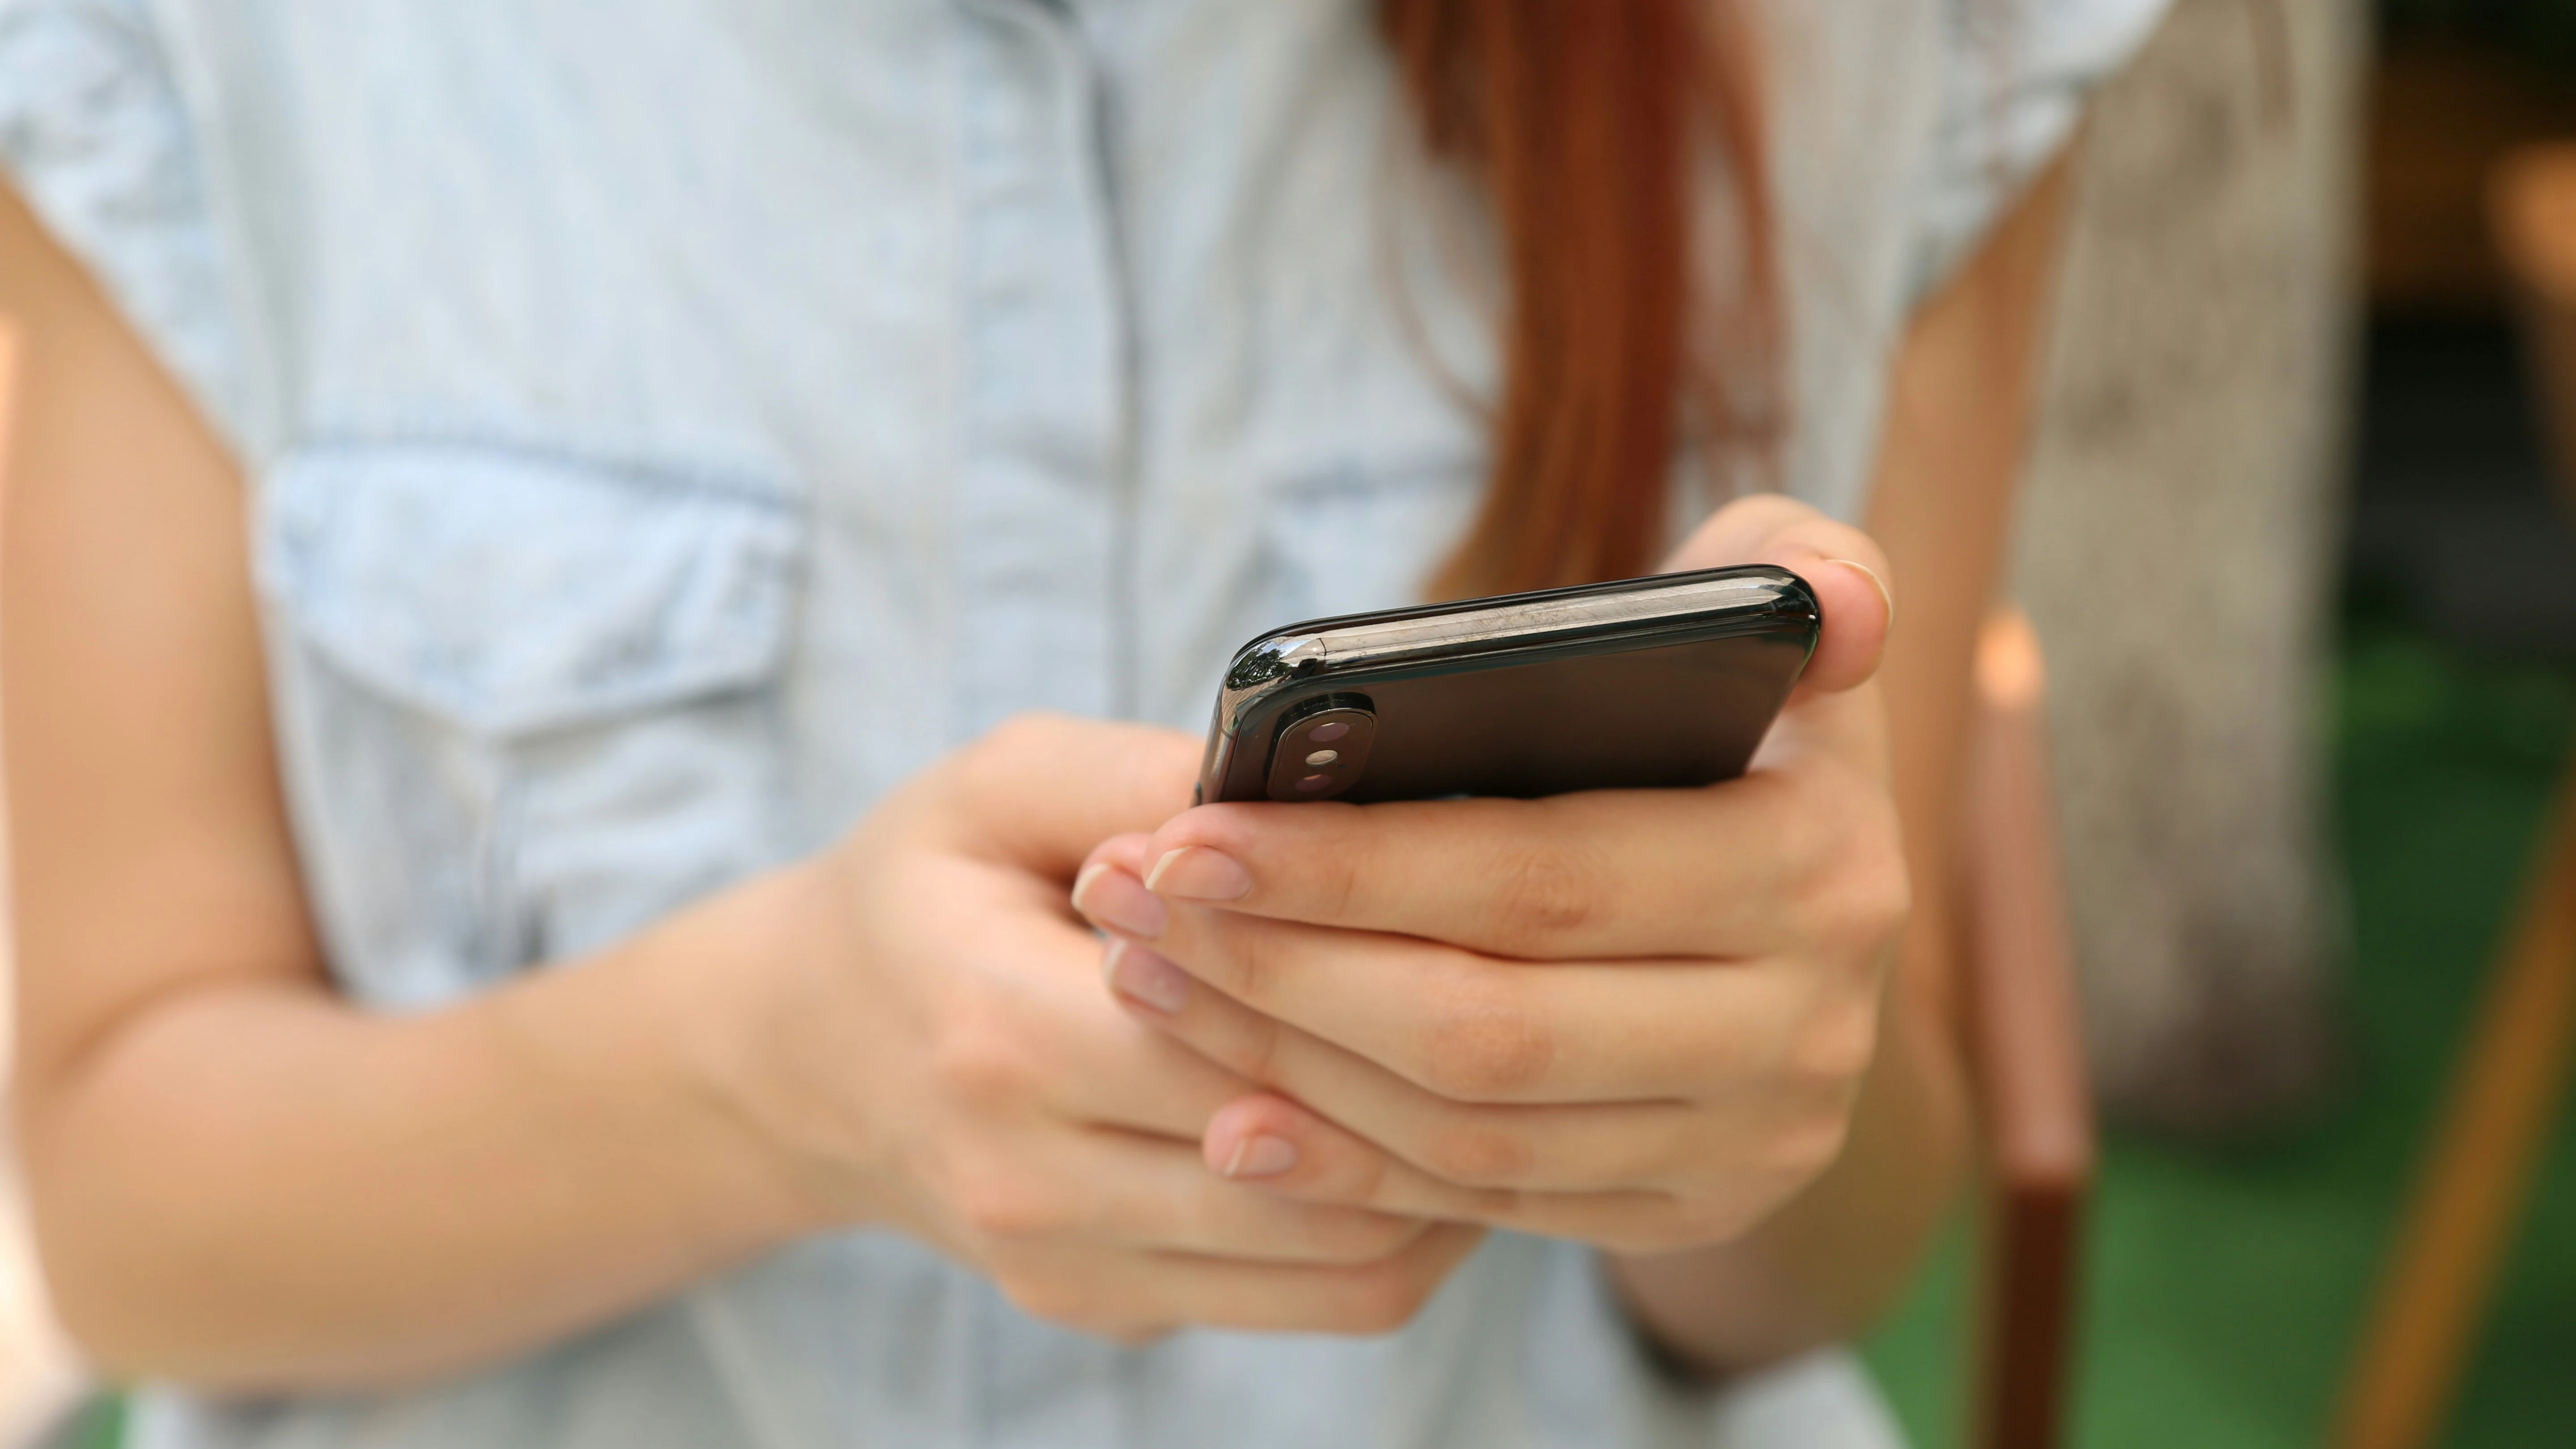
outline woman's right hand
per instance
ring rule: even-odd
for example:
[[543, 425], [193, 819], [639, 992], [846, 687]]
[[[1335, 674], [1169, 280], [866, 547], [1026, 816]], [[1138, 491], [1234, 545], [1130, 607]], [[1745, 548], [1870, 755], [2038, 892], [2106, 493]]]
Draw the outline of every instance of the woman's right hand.
[[1172, 731], [1025, 715], [941, 761], [888, 798], [833, 850], [751, 888], [769, 895], [767, 950], [739, 952], [702, 1020], [712, 1049], [700, 1054], [715, 1087], [816, 1226], [891, 1225], [982, 1272], [1031, 1315], [1133, 1341], [1189, 1324], [1278, 1331], [1383, 1332], [1403, 1324], [1474, 1245], [1477, 1231], [1344, 1207], [1304, 1204], [1227, 1180], [1202, 1162], [1199, 1141], [1216, 1109], [1257, 1089], [1124, 1014], [1099, 982], [1100, 941], [1066, 904], [1074, 871], [1102, 838], [1155, 827], [1187, 806], [1199, 742]]

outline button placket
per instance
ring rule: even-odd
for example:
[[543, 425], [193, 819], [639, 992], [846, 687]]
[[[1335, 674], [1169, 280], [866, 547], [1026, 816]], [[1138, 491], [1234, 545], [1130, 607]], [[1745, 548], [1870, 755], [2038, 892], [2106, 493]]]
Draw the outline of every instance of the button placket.
[[1120, 616], [1132, 389], [1113, 200], [1099, 138], [1100, 82], [1071, 20], [1056, 6], [1024, 0], [979, 0], [969, 8], [980, 20], [962, 74], [962, 438], [951, 504], [956, 595], [955, 716], [961, 736], [976, 735], [1016, 708], [1043, 706], [1092, 716], [1117, 713], [1126, 669], [1114, 642]]

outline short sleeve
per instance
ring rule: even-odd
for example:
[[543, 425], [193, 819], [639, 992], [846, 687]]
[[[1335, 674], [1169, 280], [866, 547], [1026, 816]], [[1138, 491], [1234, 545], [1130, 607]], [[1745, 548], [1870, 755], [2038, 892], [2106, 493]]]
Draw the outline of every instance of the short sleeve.
[[144, 0], [0, 0], [0, 161], [35, 214], [81, 259], [222, 431], [239, 435], [238, 347], [224, 297], [216, 226], [190, 117]]
[[2125, 63], [2168, 9], [2168, 0], [1939, 0], [1943, 51], [1938, 120], [1920, 202], [1909, 277], [1913, 297], [1928, 294], [1955, 269], [2031, 178], [2071, 138], [2089, 90]]

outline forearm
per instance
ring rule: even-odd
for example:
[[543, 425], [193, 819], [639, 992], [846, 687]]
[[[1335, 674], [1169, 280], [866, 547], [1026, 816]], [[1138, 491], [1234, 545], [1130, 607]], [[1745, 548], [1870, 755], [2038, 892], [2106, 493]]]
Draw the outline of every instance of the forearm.
[[530, 977], [446, 1010], [406, 1018], [363, 1014], [316, 987], [207, 984], [141, 1004], [21, 1103], [33, 1209], [48, 1274], [73, 1331], [107, 1371], [241, 1389], [352, 1387], [431, 1376], [537, 1344], [634, 1306], [799, 1228], [800, 1203], [719, 1102], [690, 1052], [726, 956], [759, 949], [772, 895], [793, 885], [774, 876], [685, 913], [602, 957]]
[[1608, 1266], [1632, 1315], [1659, 1344], [1714, 1376], [1746, 1371], [1855, 1336], [1876, 1320], [1912, 1277], [1964, 1171], [1969, 1135], [1963, 1078], [1948, 1036], [1899, 983], [1887, 995], [1879, 1054], [1863, 1085], [1844, 1153], [1808, 1190], [1740, 1240], [1677, 1254], [1608, 1257]]

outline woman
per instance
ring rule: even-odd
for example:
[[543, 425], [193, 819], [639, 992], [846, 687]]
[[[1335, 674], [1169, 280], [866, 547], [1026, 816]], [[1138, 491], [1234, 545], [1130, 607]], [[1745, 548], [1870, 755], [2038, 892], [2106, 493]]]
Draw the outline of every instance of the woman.
[[[1937, 896], [1889, 974], [1907, 875], [1937, 880], [1972, 626], [1991, 589], [2074, 95], [2144, 28], [2152, 0], [1786, 4], [930, 0], [796, 6], [13, 2], [0, 9], [0, 130], [23, 201], [0, 226], [0, 304], [30, 338], [5, 537], [7, 722], [24, 1024], [18, 1091], [42, 1250], [65, 1318], [106, 1368], [145, 1381], [137, 1443], [227, 1445], [1579, 1444], [1884, 1438], [1838, 1342], [1901, 1284], [1956, 1170], [1960, 1109], [1938, 1022]], [[1296, 616], [1635, 571], [1772, 560], [1813, 579], [1830, 622], [1807, 683], [1749, 779], [1717, 790], [1302, 812], [1182, 809], [1215, 672], [1234, 642]], [[1908, 626], [1876, 686], [1891, 576], [1908, 583]]]

